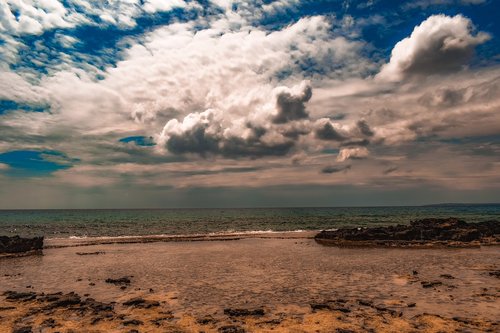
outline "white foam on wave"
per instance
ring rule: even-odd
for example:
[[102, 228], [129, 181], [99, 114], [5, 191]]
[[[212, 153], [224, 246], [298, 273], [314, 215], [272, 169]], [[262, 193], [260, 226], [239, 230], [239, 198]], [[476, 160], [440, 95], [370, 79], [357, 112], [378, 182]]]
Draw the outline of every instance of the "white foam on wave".
[[313, 232], [316, 230], [305, 230], [301, 229], [280, 231], [270, 229], [266, 230], [249, 230], [243, 231], [229, 230], [206, 233], [186, 234], [161, 234], [139, 235], [129, 235], [107, 236], [78, 236], [72, 235], [68, 237], [46, 238], [47, 240], [56, 241], [72, 240], [77, 241], [81, 240], [88, 241], [110, 240], [117, 239], [115, 240], [126, 239], [169, 239], [198, 238], [202, 238], [204, 237], [209, 238], [226, 237], [224, 236], [231, 237], [257, 235], [283, 234], [309, 232]]

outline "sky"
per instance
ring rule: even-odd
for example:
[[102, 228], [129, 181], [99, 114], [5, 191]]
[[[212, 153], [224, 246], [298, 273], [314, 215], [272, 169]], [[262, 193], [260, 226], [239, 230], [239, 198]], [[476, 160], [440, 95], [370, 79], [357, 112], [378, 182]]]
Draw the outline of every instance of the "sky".
[[0, 3], [0, 209], [29, 208], [128, 208], [415, 205], [449, 202], [498, 202], [500, 191], [500, 43], [499, 0], [415, 0], [411, 1], [267, 0], [246, 1], [234, 0], [5, 0]]

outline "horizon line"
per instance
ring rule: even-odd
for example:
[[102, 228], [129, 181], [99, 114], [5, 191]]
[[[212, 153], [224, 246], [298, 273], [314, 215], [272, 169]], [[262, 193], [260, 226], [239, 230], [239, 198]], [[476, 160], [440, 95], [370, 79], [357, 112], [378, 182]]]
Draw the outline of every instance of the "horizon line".
[[189, 209], [196, 210], [211, 209], [215, 210], [220, 209], [293, 209], [316, 208], [320, 209], [323, 208], [374, 208], [417, 207], [449, 206], [463, 206], [467, 205], [472, 206], [481, 206], [500, 205], [500, 202], [486, 202], [480, 203], [456, 202], [445, 203], [424, 204], [406, 205], [369, 205], [365, 206], [361, 205], [343, 206], [266, 206], [244, 207], [169, 207], [145, 207], [123, 208], [114, 207], [104, 208], [0, 208], [0, 211], [20, 211], [24, 210], [29, 211], [37, 210], [39, 211], [62, 210], [184, 210]]

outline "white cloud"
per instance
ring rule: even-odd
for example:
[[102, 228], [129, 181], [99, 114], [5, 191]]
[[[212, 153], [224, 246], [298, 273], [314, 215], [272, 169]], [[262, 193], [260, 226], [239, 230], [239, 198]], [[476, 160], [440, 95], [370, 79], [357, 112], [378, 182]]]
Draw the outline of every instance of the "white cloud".
[[[132, 46], [121, 53], [122, 60], [102, 71], [103, 79], [96, 81], [85, 71], [71, 67], [71, 62], [40, 78], [12, 72], [7, 65], [0, 74], [0, 99], [51, 105], [50, 113], [12, 112], [2, 115], [0, 127], [5, 139], [0, 143], [1, 150], [51, 147], [83, 160], [77, 167], [55, 173], [61, 183], [89, 187], [120, 184], [124, 180], [148, 185], [197, 186], [256, 186], [300, 183], [329, 184], [369, 183], [388, 169], [386, 161], [398, 154], [398, 159], [391, 160], [399, 169], [390, 176], [411, 179], [440, 176], [447, 185], [453, 183], [428, 165], [423, 170], [411, 171], [412, 163], [405, 160], [409, 142], [422, 137], [445, 138], [499, 133], [500, 73], [497, 67], [463, 70], [475, 46], [489, 38], [483, 33], [475, 33], [471, 22], [463, 17], [433, 16], [416, 27], [412, 35], [395, 46], [391, 59], [376, 79], [366, 74], [379, 65], [360, 55], [367, 43], [338, 35], [339, 29], [354, 29], [350, 18], [340, 22], [325, 16], [308, 17], [275, 31], [252, 25], [254, 19], [266, 14], [260, 10], [253, 16], [241, 9], [186, 23], [171, 23], [128, 41]], [[133, 26], [137, 14], [134, 1], [94, 6], [80, 0], [86, 12], [101, 15], [114, 25]], [[122, 144], [117, 140], [128, 135], [154, 136], [157, 148]], [[239, 173], [225, 174], [222, 167], [215, 171], [214, 165], [256, 167], [243, 182]], [[15, 59], [17, 46], [11, 38], [1, 51]], [[276, 7], [263, 11], [293, 10], [293, 1], [275, 3]], [[70, 46], [79, 41], [59, 34], [56, 39], [62, 44]], [[417, 75], [420, 80], [405, 80], [398, 84], [391, 82]], [[180, 169], [190, 170], [185, 174], [174, 173]], [[67, 23], [74, 22], [59, 12]], [[475, 187], [471, 178], [466, 186]], [[320, 71], [311, 70], [311, 63]]]
[[396, 44], [392, 51], [390, 62], [383, 66], [377, 77], [383, 80], [398, 81], [410, 76], [441, 74], [457, 71], [467, 65], [474, 52], [476, 46], [487, 41], [490, 37], [487, 33], [481, 32], [474, 34], [472, 22], [468, 18], [458, 15], [451, 17], [443, 15], [432, 15], [414, 29], [411, 35]]
[[184, 1], [180, 0], [171, 0], [167, 1], [163, 0], [146, 0], [143, 6], [144, 10], [148, 13], [152, 13], [165, 11], [169, 11], [175, 8], [181, 8], [186, 7], [186, 3]]
[[340, 150], [338, 155], [337, 157], [337, 161], [342, 162], [343, 162], [349, 159], [362, 159], [368, 157], [369, 153], [368, 149], [364, 147], [359, 147], [355, 148], [344, 148]]

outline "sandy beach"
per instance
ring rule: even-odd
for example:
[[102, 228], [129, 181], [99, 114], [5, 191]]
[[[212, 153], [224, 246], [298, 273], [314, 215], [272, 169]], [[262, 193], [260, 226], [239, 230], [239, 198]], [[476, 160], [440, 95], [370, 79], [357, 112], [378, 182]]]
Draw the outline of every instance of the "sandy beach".
[[115, 243], [108, 240], [86, 239], [87, 246], [80, 240], [65, 241], [49, 240], [43, 255], [0, 259], [0, 332], [131, 332], [486, 332], [499, 330], [500, 282], [498, 277], [500, 250], [499, 246], [483, 246], [475, 248], [445, 249], [340, 248], [321, 245], [315, 242], [310, 232], [230, 236], [200, 241], [183, 240], [142, 243], [127, 242]]

